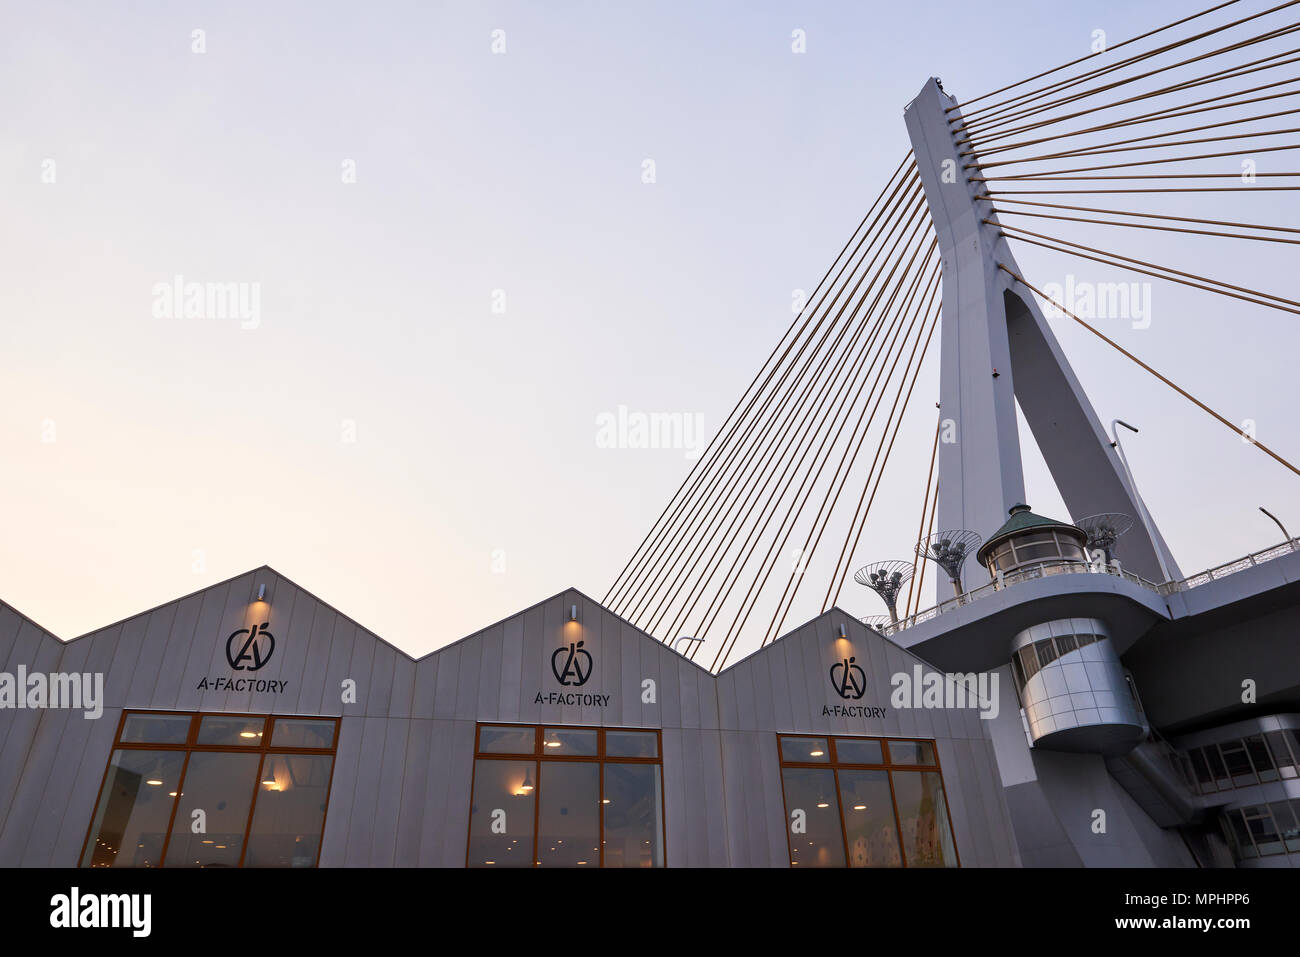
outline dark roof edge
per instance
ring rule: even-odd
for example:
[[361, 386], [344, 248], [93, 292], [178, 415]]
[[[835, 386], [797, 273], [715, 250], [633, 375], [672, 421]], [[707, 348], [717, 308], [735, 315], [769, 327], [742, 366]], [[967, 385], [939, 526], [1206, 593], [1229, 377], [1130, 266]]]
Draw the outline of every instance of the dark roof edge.
[[808, 620], [790, 629], [767, 645], [760, 647], [717, 673], [714, 677], [720, 677], [733, 669], [755, 657], [768, 651], [797, 631], [837, 612], [869, 633], [891, 645], [930, 668], [939, 670], [936, 665], [905, 646], [901, 645], [867, 625], [859, 618], [836, 605]]

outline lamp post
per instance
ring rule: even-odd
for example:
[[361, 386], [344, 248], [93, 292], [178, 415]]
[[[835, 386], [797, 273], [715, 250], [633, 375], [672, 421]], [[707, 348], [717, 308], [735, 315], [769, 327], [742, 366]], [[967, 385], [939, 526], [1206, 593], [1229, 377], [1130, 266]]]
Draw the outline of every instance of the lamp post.
[[1135, 433], [1139, 432], [1138, 428], [1122, 420], [1113, 419], [1111, 425], [1112, 444], [1116, 449], [1125, 473], [1129, 487], [1143, 524], [1154, 551], [1165, 583], [1169, 582], [1171, 578], [1163, 553], [1144, 503], [1137, 488], [1116, 431], [1116, 425], [1122, 426]]
[[1282, 532], [1286, 541], [1291, 544], [1292, 550], [1295, 550], [1295, 545], [1293, 540], [1279, 519], [1265, 508], [1260, 505], [1259, 510], [1271, 519], [1279, 528]]

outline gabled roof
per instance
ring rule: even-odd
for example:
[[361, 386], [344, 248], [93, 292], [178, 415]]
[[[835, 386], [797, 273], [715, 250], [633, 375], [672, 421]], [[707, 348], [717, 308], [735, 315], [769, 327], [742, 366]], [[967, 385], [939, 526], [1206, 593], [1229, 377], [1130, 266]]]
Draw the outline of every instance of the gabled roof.
[[678, 652], [604, 606], [577, 588], [567, 588], [506, 616], [471, 633], [416, 657], [394, 644], [269, 565], [261, 565], [96, 628], [72, 639], [63, 639], [0, 599], [0, 608], [7, 608], [20, 618], [39, 630], [43, 635], [65, 646], [101, 634], [110, 629], [187, 599], [230, 584], [242, 578], [264, 572], [288, 584], [350, 623], [364, 633], [408, 660], [415, 662], [421, 661], [454, 646], [482, 638], [491, 629], [560, 598], [579, 598], [630, 628], [638, 635], [666, 649], [707, 674], [708, 669]]
[[836, 605], [810, 619], [790, 629], [770, 642], [752, 651], [743, 657], [729, 664], [717, 673], [718, 677], [760, 656], [771, 653], [788, 639], [823, 621], [832, 619], [865, 636], [869, 636], [894, 647], [928, 667], [934, 667], [931, 663], [912, 650], [896, 642], [866, 624], [859, 618]]

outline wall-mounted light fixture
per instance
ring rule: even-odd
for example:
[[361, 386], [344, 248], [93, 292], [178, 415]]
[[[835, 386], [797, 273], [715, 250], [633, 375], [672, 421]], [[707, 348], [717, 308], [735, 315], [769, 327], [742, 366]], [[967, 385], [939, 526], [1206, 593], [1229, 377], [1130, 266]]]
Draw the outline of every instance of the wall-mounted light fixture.
[[257, 590], [256, 601], [264, 601], [265, 599], [266, 588], [265, 584], [259, 584]]
[[569, 621], [574, 622], [578, 622], [578, 607], [576, 603], [570, 605], [569, 616]]
[[848, 637], [846, 627], [842, 622], [838, 627], [838, 637], [841, 639], [847, 639]]

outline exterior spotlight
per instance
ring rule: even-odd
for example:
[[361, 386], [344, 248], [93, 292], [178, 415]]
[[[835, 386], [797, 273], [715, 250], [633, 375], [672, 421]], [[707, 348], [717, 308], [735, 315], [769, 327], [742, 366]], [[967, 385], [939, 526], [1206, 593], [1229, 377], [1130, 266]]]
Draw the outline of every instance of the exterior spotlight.
[[845, 625], [841, 623], [838, 627], [838, 638], [843, 639], [848, 639], [847, 631]]
[[258, 586], [256, 600], [260, 602], [265, 600], [265, 596], [266, 588], [265, 584], [259, 584]]
[[570, 605], [569, 616], [569, 620], [572, 622], [578, 622], [578, 607], [576, 603]]

